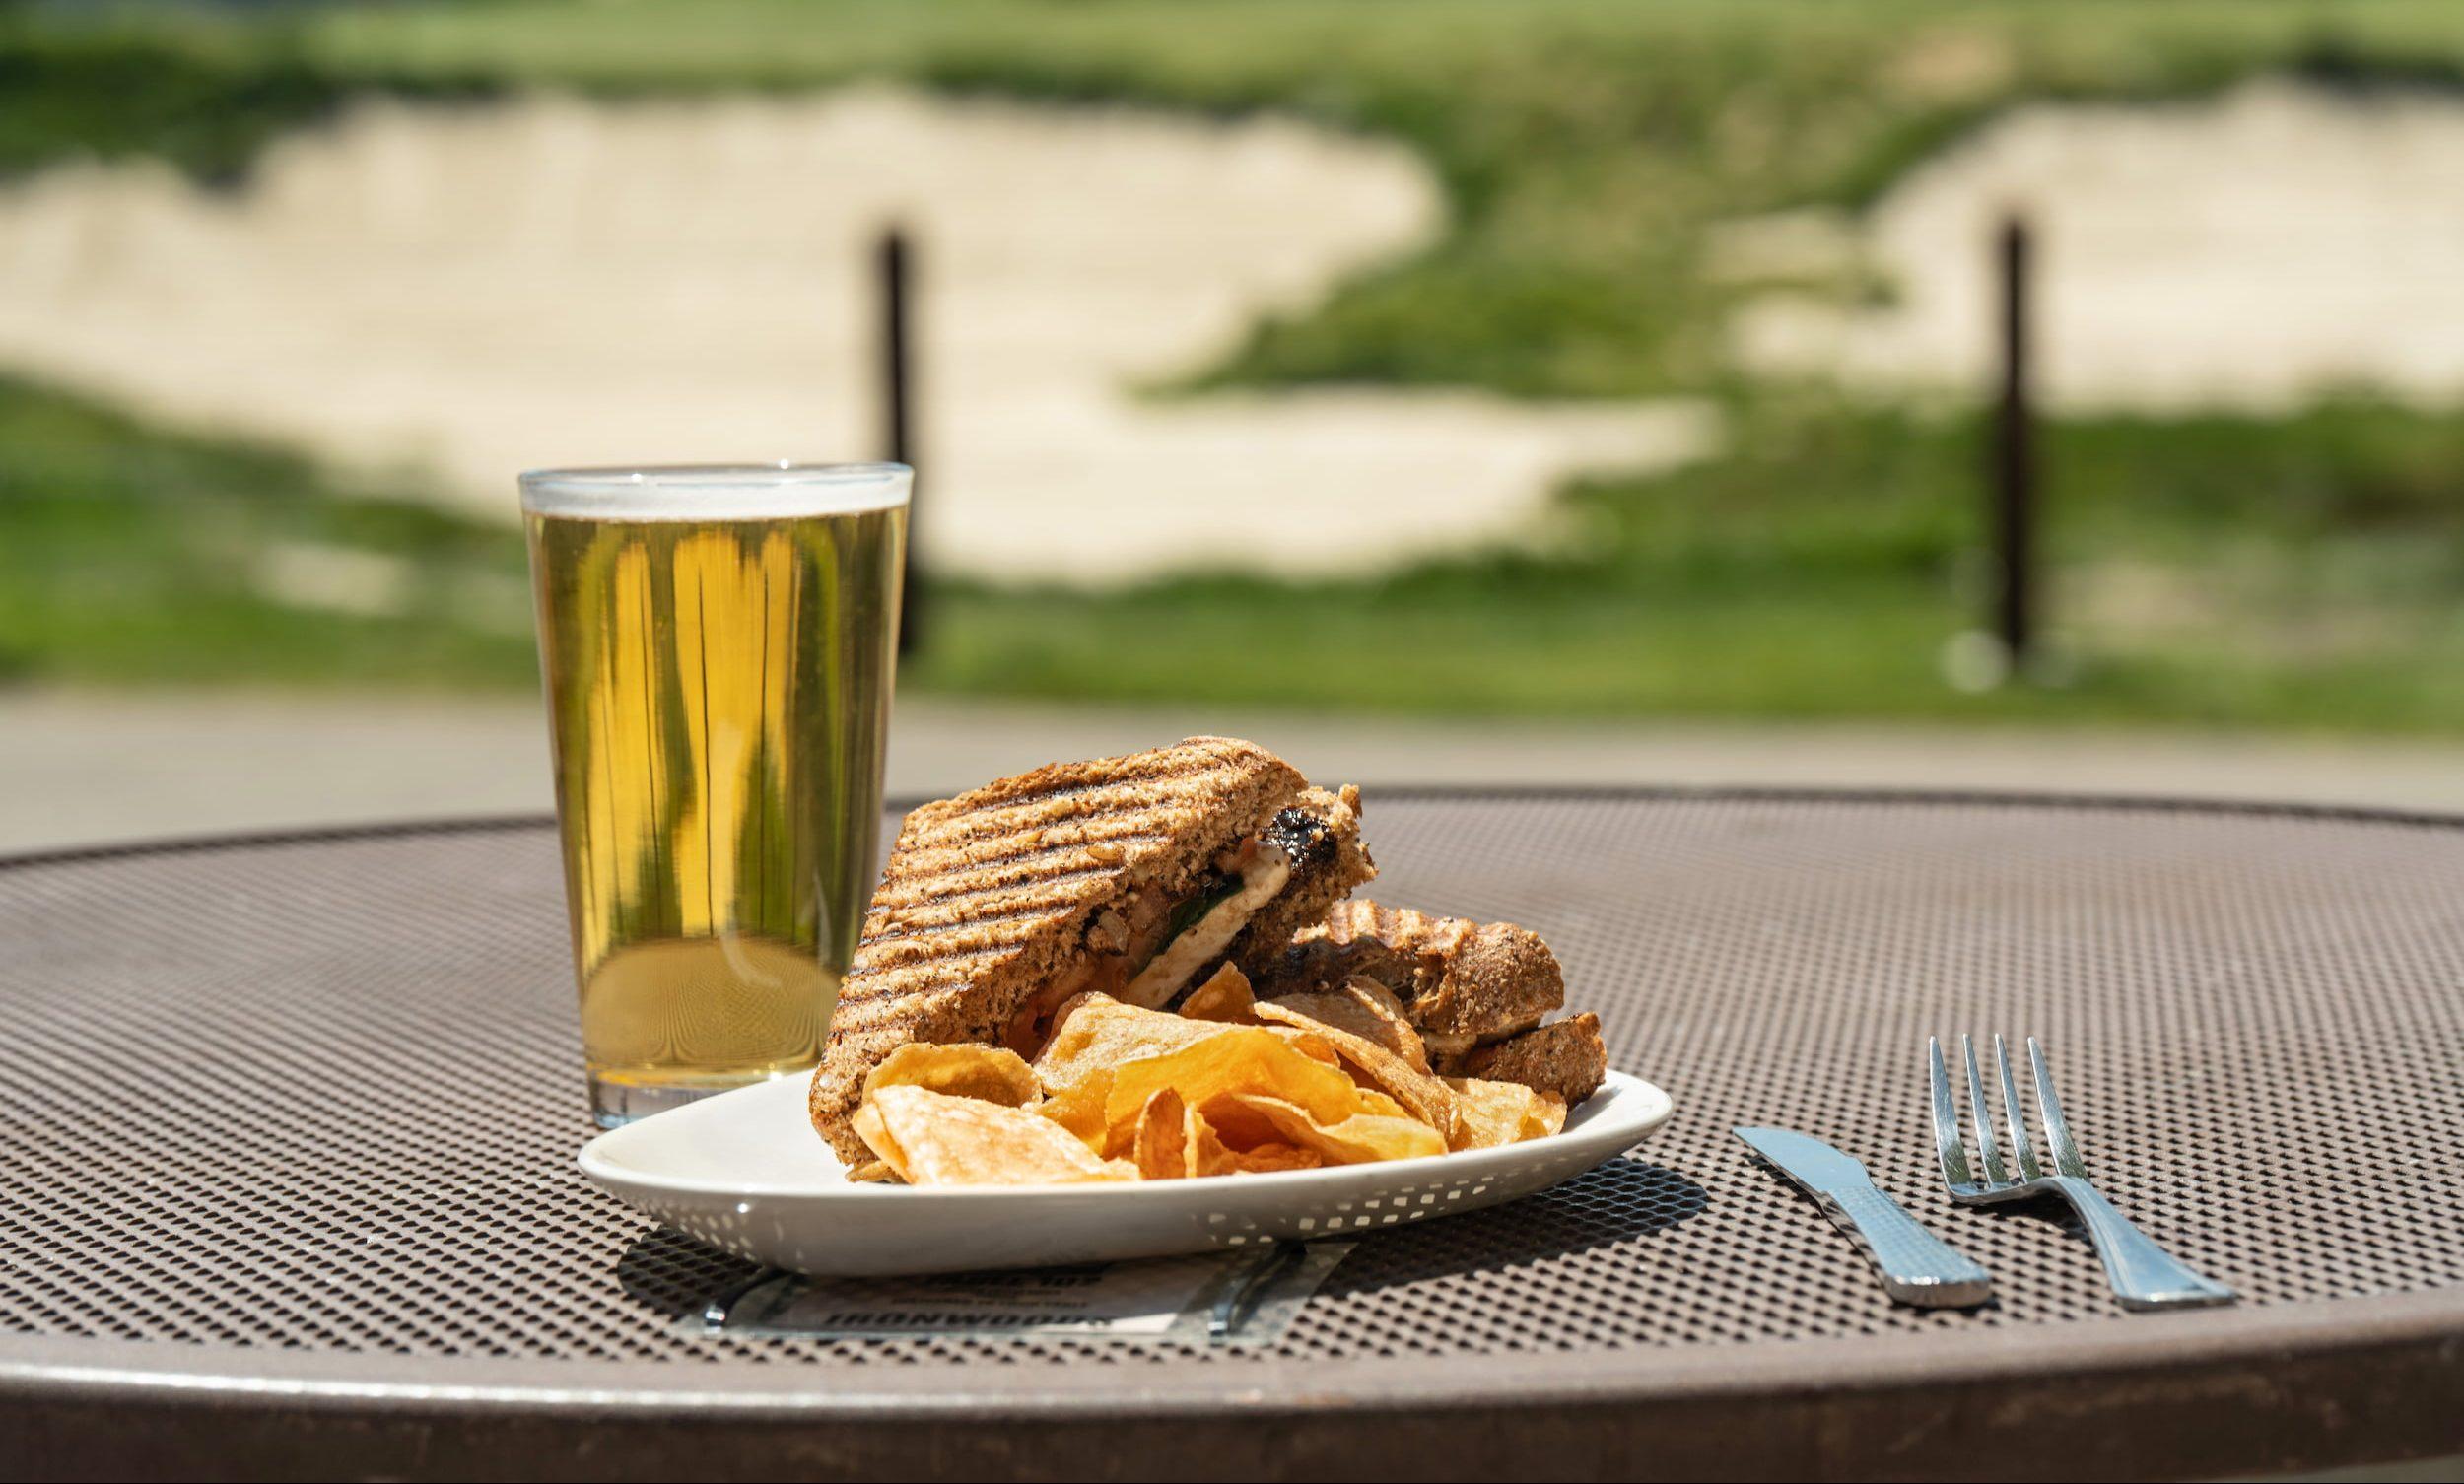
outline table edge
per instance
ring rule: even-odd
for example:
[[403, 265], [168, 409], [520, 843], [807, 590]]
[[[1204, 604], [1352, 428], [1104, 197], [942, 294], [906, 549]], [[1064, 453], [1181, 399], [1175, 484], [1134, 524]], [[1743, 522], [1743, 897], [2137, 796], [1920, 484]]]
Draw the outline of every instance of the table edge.
[[[2464, 1288], [2125, 1317], [2040, 1326], [1569, 1353], [1526, 1352], [1482, 1357], [1475, 1375], [1415, 1360], [1357, 1358], [1336, 1363], [1279, 1360], [1128, 1373], [1106, 1366], [984, 1370], [929, 1364], [876, 1368], [727, 1367], [662, 1361], [492, 1359], [359, 1352], [308, 1352], [62, 1336], [0, 1336], [0, 1399], [150, 1394], [308, 1406], [506, 1409], [590, 1416], [691, 1404], [750, 1417], [860, 1416], [880, 1421], [1044, 1417], [1094, 1401], [1110, 1416], [1406, 1406], [1417, 1411], [1459, 1404], [1537, 1406], [1679, 1401], [1743, 1394], [1765, 1397], [1809, 1390], [1876, 1396], [1969, 1383], [2121, 1378], [2146, 1372], [2247, 1371], [2255, 1362], [2295, 1358], [2357, 1360], [2431, 1348], [2464, 1365]], [[424, 1367], [456, 1381], [404, 1379]], [[792, 1349], [798, 1340], [751, 1342]]]

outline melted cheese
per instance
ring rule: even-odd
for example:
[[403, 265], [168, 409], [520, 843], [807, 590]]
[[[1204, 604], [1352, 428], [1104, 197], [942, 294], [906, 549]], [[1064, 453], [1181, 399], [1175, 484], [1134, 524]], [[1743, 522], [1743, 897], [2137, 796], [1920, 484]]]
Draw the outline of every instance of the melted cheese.
[[1128, 985], [1123, 997], [1129, 1004], [1157, 1009], [1170, 1000], [1201, 966], [1222, 954], [1252, 916], [1285, 887], [1293, 868], [1289, 856], [1279, 849], [1262, 847], [1243, 871], [1241, 887], [1179, 935]]

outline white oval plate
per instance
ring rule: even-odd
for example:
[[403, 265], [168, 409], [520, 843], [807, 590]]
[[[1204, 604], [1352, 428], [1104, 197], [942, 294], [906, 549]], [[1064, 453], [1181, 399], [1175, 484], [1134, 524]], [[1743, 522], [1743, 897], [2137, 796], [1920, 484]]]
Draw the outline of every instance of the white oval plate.
[[1081, 1263], [1182, 1254], [1267, 1240], [1332, 1236], [1477, 1209], [1539, 1191], [1600, 1165], [1641, 1140], [1671, 1115], [1671, 1099], [1653, 1084], [1611, 1071], [1602, 1089], [1572, 1113], [1560, 1134], [1520, 1144], [1433, 1157], [1308, 1171], [1159, 1181], [1021, 1186], [917, 1188], [846, 1181], [844, 1166], [806, 1120], [806, 1078], [789, 1077], [728, 1092], [603, 1133], [584, 1146], [578, 1161], [584, 1175], [622, 1200], [706, 1243], [757, 1262], [809, 1275], [887, 1275]]

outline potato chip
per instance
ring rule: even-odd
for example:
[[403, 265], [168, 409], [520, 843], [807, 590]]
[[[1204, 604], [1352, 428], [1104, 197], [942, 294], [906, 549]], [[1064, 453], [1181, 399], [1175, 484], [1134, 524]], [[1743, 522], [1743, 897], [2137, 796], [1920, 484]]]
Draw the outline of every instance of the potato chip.
[[1227, 1148], [1218, 1133], [1196, 1108], [1187, 1108], [1185, 1112], [1186, 1157], [1188, 1173], [1194, 1177], [1208, 1177], [1238, 1173], [1244, 1168], [1239, 1162], [1240, 1157]]
[[1562, 1131], [1568, 1117], [1569, 1108], [1563, 1096], [1555, 1091], [1541, 1090], [1536, 1094], [1538, 1104], [1536, 1116], [1527, 1118], [1524, 1134], [1526, 1139], [1554, 1135]]
[[1486, 1081], [1470, 1078], [1450, 1078], [1449, 1085], [1457, 1094], [1458, 1124], [1449, 1146], [1457, 1150], [1496, 1147], [1518, 1142], [1534, 1096], [1532, 1090], [1519, 1084]]
[[1227, 1027], [1128, 1005], [1096, 992], [1077, 996], [1064, 1005], [1051, 1037], [1034, 1060], [1033, 1069], [1046, 1092], [1055, 1094], [1097, 1073], [1134, 1059], [1165, 1054], [1225, 1032]]
[[1391, 1098], [1373, 1088], [1359, 1087], [1356, 1091], [1357, 1106], [1355, 1112], [1384, 1116], [1406, 1117], [1410, 1114]]
[[1271, 1143], [1285, 1143], [1318, 1154], [1329, 1164], [1352, 1164], [1445, 1154], [1446, 1140], [1431, 1126], [1414, 1118], [1358, 1113], [1334, 1121], [1321, 1121], [1299, 1105], [1271, 1096], [1231, 1091], [1201, 1104], [1200, 1111], [1231, 1149], [1254, 1151]]
[[1335, 1027], [1370, 1040], [1425, 1071], [1431, 1064], [1423, 1040], [1391, 990], [1374, 979], [1355, 976], [1339, 988], [1283, 996], [1278, 1001]]
[[1469, 1078], [1447, 1078], [1447, 1085], [1455, 1092], [1459, 1122], [1450, 1146], [1457, 1150], [1495, 1147], [1555, 1133], [1561, 1129], [1567, 1113], [1563, 1100], [1552, 1093], [1540, 1092], [1520, 1084]]
[[1104, 1115], [1115, 1064], [1190, 1045], [1215, 1033], [1214, 1026], [1184, 1022], [1178, 1017], [1128, 1005], [1096, 992], [1071, 998], [1033, 1067], [1049, 1094], [1040, 1111], [1101, 1155], [1111, 1134]]
[[1036, 1108], [1037, 1112], [1100, 1154], [1106, 1141], [1107, 1129], [1103, 1114], [1112, 1084], [1112, 1072], [1106, 1067], [1049, 1097]]
[[1278, 1024], [1261, 1026], [1276, 1036], [1302, 1054], [1330, 1066], [1342, 1066], [1342, 1059], [1332, 1043], [1322, 1033], [1322, 1028], [1302, 1029], [1292, 1025]]
[[1006, 1048], [983, 1045], [913, 1043], [900, 1046], [867, 1076], [862, 1087], [866, 1098], [882, 1087], [906, 1085], [958, 1097], [971, 1098], [1010, 1107], [1031, 1107], [1043, 1096], [1034, 1072], [1020, 1055]]
[[856, 1179], [897, 1178], [914, 1184], [1025, 1183], [1199, 1177], [1416, 1157], [1552, 1132], [1564, 1109], [1520, 1086], [1440, 1079], [1427, 1069], [1424, 1047], [1383, 988], [1359, 985], [1259, 1003], [1240, 971], [1227, 967], [1201, 985], [1178, 1014], [1146, 1010], [1092, 992], [1070, 999], [1033, 1064], [995, 1046], [914, 1045], [893, 1053], [869, 1078], [855, 1129], [881, 1158]]
[[1224, 1173], [1268, 1173], [1325, 1168], [1327, 1161], [1314, 1151], [1282, 1143], [1266, 1143], [1246, 1151], [1226, 1151]]
[[[1353, 1073], [1400, 1104], [1403, 1113], [1433, 1127], [1443, 1139], [1451, 1139], [1456, 1123], [1455, 1097], [1445, 1083], [1428, 1069], [1416, 1036], [1394, 1043], [1417, 1054], [1408, 1057], [1374, 1037], [1387, 1033], [1381, 1019], [1364, 997], [1344, 992], [1299, 994], [1258, 1004], [1254, 1011], [1262, 1021], [1308, 1031], [1328, 1042]], [[1369, 1035], [1351, 1027], [1365, 1027]]]
[[1358, 1113], [1361, 1092], [1344, 1071], [1304, 1055], [1265, 1028], [1216, 1026], [1206, 1038], [1168, 1054], [1138, 1058], [1115, 1067], [1103, 1116], [1108, 1133], [1102, 1152], [1112, 1156], [1125, 1147], [1134, 1120], [1156, 1089], [1172, 1087], [1188, 1105], [1203, 1110], [1211, 1100], [1230, 1092], [1267, 1095], [1303, 1108], [1314, 1120], [1334, 1124]]
[[1162, 1087], [1150, 1096], [1138, 1115], [1132, 1142], [1133, 1161], [1142, 1180], [1177, 1179], [1192, 1175], [1190, 1127], [1191, 1113], [1177, 1091]]
[[1236, 966], [1226, 963], [1207, 981], [1192, 991], [1182, 1002], [1178, 1013], [1187, 1019], [1231, 1024], [1256, 1024], [1254, 1009], [1256, 1000], [1249, 980]]
[[1068, 1131], [1038, 1113], [909, 1085], [890, 1085], [869, 1094], [852, 1121], [855, 1129], [883, 1161], [911, 1184], [1043, 1184], [1136, 1179], [1134, 1167], [1103, 1161]]

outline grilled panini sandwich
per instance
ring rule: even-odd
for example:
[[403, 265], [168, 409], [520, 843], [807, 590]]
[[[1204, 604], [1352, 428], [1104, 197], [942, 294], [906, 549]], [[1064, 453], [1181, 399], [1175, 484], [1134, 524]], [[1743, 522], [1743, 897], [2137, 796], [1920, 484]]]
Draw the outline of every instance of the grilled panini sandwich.
[[1091, 989], [1142, 1007], [1163, 1008], [1205, 967], [1288, 942], [1296, 925], [1319, 918], [1376, 869], [1358, 840], [1357, 790], [1320, 791], [1276, 755], [1238, 738], [1198, 737], [1146, 753], [1044, 768], [916, 810], [906, 818], [872, 902], [808, 1099], [812, 1122], [852, 1164], [870, 1157], [849, 1125], [868, 1072], [908, 1042], [998, 1044], [1032, 1056], [1062, 1002]]
[[1514, 923], [1484, 924], [1353, 899], [1335, 904], [1322, 921], [1305, 928], [1278, 950], [1253, 944], [1244, 963], [1266, 996], [1320, 990], [1365, 977], [1393, 992], [1421, 1036], [1439, 1072], [1522, 1083], [1565, 1094], [1571, 1107], [1598, 1089], [1607, 1062], [1596, 1017], [1588, 1014], [1543, 1027], [1544, 1018], [1564, 1003], [1561, 966], [1539, 935]]

